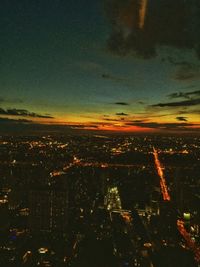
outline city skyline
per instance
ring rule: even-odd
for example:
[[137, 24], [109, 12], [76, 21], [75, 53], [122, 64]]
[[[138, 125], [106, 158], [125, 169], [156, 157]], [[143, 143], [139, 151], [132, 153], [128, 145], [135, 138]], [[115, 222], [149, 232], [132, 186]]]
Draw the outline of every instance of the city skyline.
[[0, 265], [9, 267], [18, 266], [34, 267], [38, 266], [49, 267], [98, 267], [102, 266], [123, 267], [196, 267], [200, 264], [200, 187], [199, 180], [200, 138], [187, 135], [180, 136], [134, 135], [54, 135], [44, 134], [40, 136], [14, 136], [2, 135], [0, 145], [0, 166], [2, 177], [0, 184], [0, 212], [1, 218]]
[[0, 100], [0, 131], [9, 131], [33, 129], [38, 128], [42, 130], [60, 131], [67, 130], [72, 131], [77, 130], [131, 132], [198, 132], [200, 125], [199, 119], [200, 109], [200, 61], [199, 56], [200, 44], [199, 29], [200, 19], [197, 1], [170, 0], [167, 4], [162, 1], [125, 1], [115, 0], [93, 1], [89, 0], [85, 1], [31, 1], [23, 1], [14, 4], [10, 1], [4, 1], [0, 12], [2, 25], [2, 40], [0, 46], [1, 53], [0, 84], [1, 91]]

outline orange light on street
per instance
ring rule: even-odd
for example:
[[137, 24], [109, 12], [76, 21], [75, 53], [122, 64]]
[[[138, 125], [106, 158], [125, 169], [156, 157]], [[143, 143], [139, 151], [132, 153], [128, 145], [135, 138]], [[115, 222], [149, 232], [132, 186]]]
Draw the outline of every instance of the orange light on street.
[[168, 192], [168, 188], [167, 187], [166, 182], [163, 171], [161, 164], [159, 160], [157, 151], [154, 147], [153, 149], [153, 153], [156, 167], [158, 174], [160, 178], [160, 184], [161, 190], [163, 197], [163, 198], [165, 201], [169, 201], [171, 200], [170, 196]]

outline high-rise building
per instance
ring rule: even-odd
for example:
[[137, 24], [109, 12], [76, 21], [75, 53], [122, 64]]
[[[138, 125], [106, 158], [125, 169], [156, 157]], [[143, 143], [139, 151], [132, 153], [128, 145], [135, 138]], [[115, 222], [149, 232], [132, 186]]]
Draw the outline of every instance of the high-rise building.
[[68, 212], [68, 195], [67, 191], [57, 190], [50, 188], [51, 189], [35, 191], [35, 190], [30, 192], [30, 229], [34, 232], [41, 232], [39, 231], [48, 232], [54, 232], [65, 233], [67, 224]]

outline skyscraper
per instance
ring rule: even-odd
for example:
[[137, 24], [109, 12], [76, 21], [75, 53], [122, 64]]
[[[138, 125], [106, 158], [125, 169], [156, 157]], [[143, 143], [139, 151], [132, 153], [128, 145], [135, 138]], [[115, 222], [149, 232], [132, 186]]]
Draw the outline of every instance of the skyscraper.
[[41, 190], [37, 191], [35, 190], [30, 192], [30, 228], [33, 232], [37, 231], [38, 232], [42, 231], [43, 232], [54, 232], [65, 233], [67, 224], [68, 210], [68, 195], [67, 191], [61, 190], [56, 190], [51, 188], [49, 189]]

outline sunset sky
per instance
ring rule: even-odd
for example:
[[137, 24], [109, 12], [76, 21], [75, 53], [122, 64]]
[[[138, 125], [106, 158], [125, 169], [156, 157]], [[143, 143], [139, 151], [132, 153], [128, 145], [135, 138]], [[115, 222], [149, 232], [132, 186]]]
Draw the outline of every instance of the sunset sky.
[[112, 130], [130, 132], [151, 131], [198, 131], [200, 124], [200, 10], [199, 0], [102, 0], [23, 0], [19, 1], [3, 0], [1, 4], [0, 13], [1, 28], [0, 55], [0, 130], [11, 129], [24, 129], [43, 125], [60, 129]]

